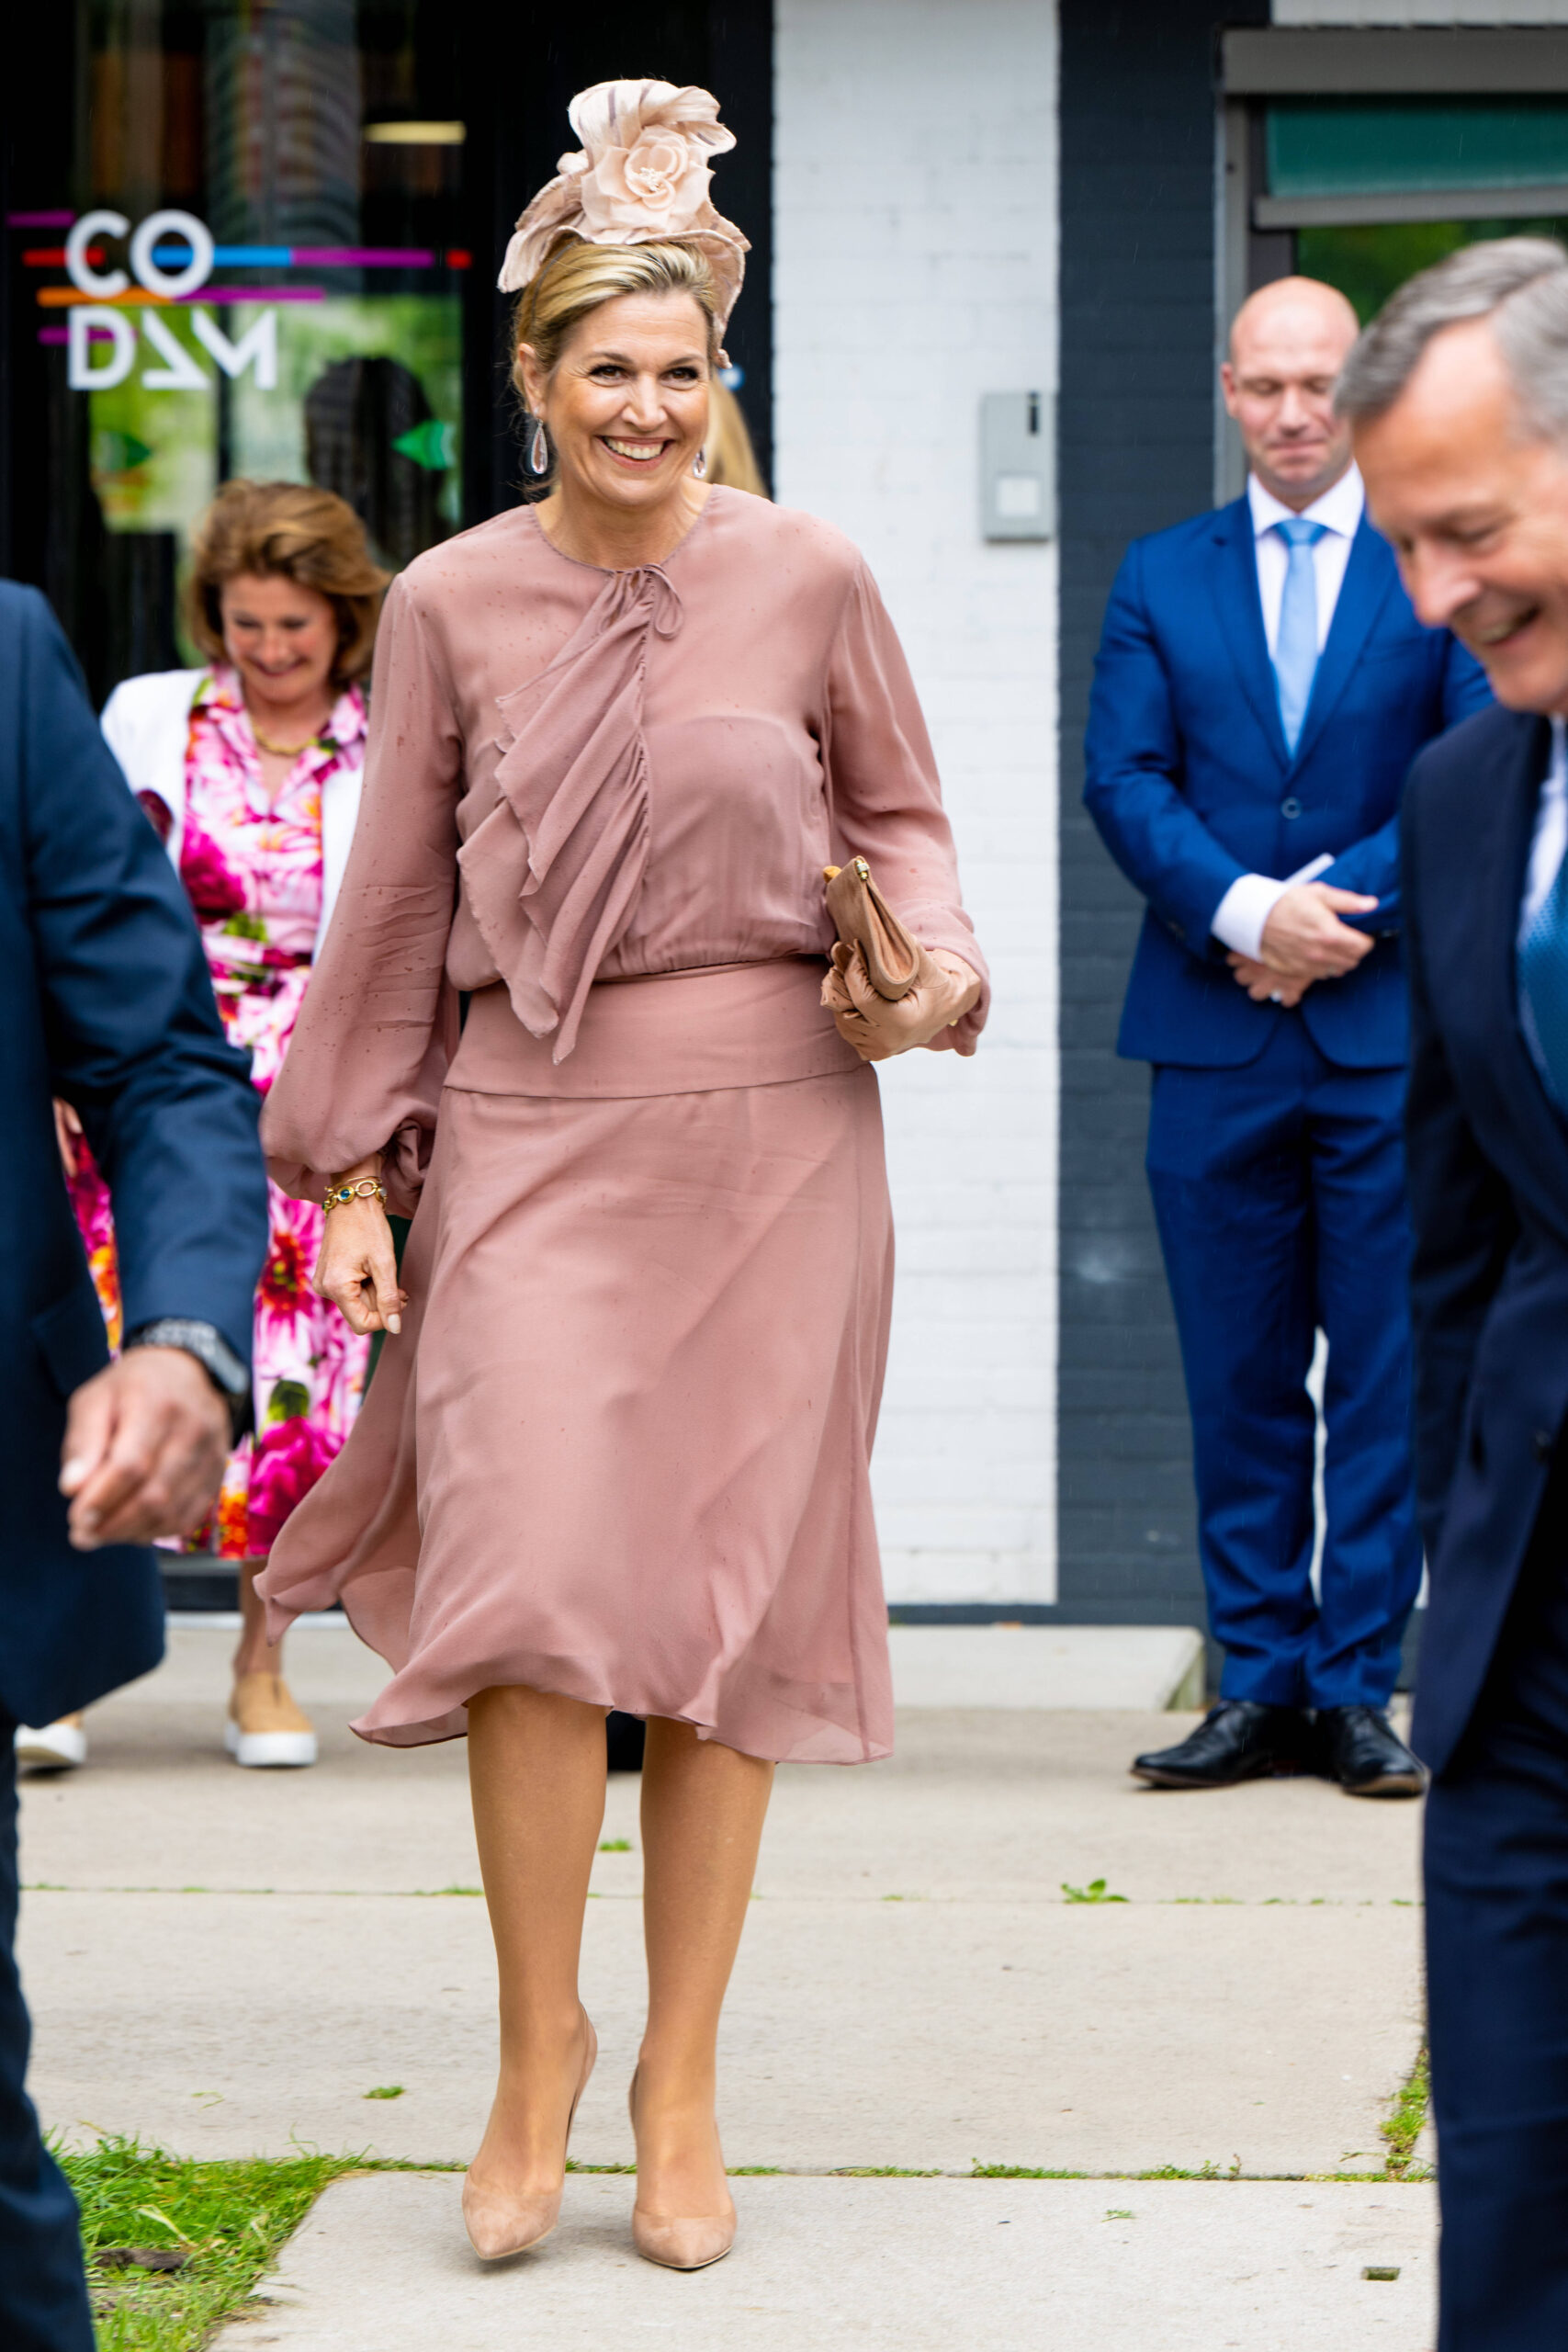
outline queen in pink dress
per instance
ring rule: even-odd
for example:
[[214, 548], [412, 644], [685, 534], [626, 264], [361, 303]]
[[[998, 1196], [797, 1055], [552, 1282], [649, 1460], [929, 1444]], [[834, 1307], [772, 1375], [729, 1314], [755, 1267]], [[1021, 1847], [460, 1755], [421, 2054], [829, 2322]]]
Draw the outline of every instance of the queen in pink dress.
[[[730, 143], [705, 93], [625, 83], [583, 95], [572, 113], [586, 151], [530, 209], [509, 256], [533, 462], [552, 492], [419, 558], [391, 589], [378, 648], [364, 803], [337, 919], [263, 1126], [275, 1177], [300, 1199], [349, 1178], [414, 1216], [399, 1286], [375, 1198], [332, 1208], [319, 1281], [359, 1327], [394, 1329], [351, 1440], [286, 1528], [262, 1584], [276, 1623], [336, 1599], [395, 1672], [356, 1730], [392, 1746], [468, 1735], [477, 1826], [502, 1973], [502, 2076], [489, 2131], [464, 2188], [471, 2238], [491, 2257], [538, 2242], [558, 2209], [568, 2122], [595, 2048], [576, 1997], [577, 1939], [604, 1795], [605, 1709], [649, 1719], [643, 1799], [651, 2006], [635, 2086], [638, 2250], [685, 2268], [726, 2252], [735, 2227], [713, 2120], [715, 2037], [775, 1759], [852, 1763], [887, 1754], [893, 1731], [886, 1630], [868, 1476], [891, 1306], [892, 1238], [874, 1059], [915, 1044], [972, 1051], [983, 1015], [981, 959], [964, 910], [927, 735], [900, 648], [863, 559], [829, 526], [699, 480], [709, 380], [744, 243], [707, 205], [705, 155]], [[822, 868], [862, 854], [929, 956], [914, 997], [885, 1007], [857, 967], [831, 972]], [[682, 156], [701, 183], [680, 235], [640, 236], [630, 187], [681, 187]]]

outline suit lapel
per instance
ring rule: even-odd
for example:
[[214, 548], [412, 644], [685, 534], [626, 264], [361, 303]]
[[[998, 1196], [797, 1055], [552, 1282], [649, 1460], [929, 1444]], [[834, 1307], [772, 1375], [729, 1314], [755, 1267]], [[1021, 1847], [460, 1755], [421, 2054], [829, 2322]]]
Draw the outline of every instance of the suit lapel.
[[1315, 672], [1308, 707], [1294, 755], [1297, 765], [1308, 755], [1337, 702], [1371, 638], [1398, 575], [1391, 548], [1363, 516], [1352, 542], [1327, 638]]
[[1540, 1181], [1548, 1211], [1561, 1227], [1568, 1221], [1568, 1133], [1547, 1095], [1519, 1023], [1517, 937], [1527, 868], [1548, 753], [1546, 721], [1522, 721], [1494, 784], [1500, 815], [1486, 845], [1489, 869], [1472, 900], [1477, 917], [1476, 963], [1482, 1002], [1478, 1009], [1483, 1035], [1497, 1042], [1495, 1077], [1521, 1134], [1529, 1177]]
[[1250, 508], [1245, 496], [1225, 508], [1215, 517], [1215, 560], [1211, 572], [1211, 588], [1220, 630], [1228, 647], [1243, 693], [1274, 752], [1281, 772], [1290, 765], [1279, 710], [1276, 680], [1268, 651], [1258, 582], [1255, 543]]

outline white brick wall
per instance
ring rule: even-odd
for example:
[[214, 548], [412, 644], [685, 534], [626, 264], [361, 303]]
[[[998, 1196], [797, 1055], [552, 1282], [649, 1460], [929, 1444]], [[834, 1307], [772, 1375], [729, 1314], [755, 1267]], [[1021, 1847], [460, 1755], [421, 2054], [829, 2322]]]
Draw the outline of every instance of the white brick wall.
[[874, 1472], [890, 1599], [904, 1600], [1049, 1600], [1055, 1594], [1056, 975], [1055, 548], [984, 544], [977, 532], [978, 401], [985, 391], [1055, 389], [1055, 18], [1048, 0], [780, 0], [776, 10], [775, 337], [778, 498], [831, 519], [866, 551], [905, 641], [936, 742], [970, 904], [997, 981], [997, 1007], [976, 1058], [913, 1055], [882, 1074], [901, 1261], [892, 1362]]

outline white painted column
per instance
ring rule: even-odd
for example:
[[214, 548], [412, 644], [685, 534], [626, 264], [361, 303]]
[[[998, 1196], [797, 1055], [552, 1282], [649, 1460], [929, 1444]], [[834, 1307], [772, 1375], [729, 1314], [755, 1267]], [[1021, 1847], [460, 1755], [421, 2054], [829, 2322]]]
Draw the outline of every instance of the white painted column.
[[778, 0], [775, 62], [775, 419], [778, 499], [831, 519], [865, 550], [903, 638], [935, 741], [970, 907], [994, 970], [996, 1008], [976, 1059], [914, 1054], [882, 1072], [900, 1264], [892, 1359], [874, 1473], [890, 1600], [1039, 1601], [1055, 1598], [1056, 1002], [1056, 568], [1054, 544], [987, 544], [980, 536], [977, 475], [981, 394], [1055, 389], [1056, 126], [1055, 6], [1038, 0]]

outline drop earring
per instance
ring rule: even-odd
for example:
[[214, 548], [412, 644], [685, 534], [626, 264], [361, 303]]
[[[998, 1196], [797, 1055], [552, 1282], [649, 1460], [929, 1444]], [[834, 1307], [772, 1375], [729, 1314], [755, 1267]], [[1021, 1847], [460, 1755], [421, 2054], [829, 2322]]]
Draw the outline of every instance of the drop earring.
[[691, 470], [694, 478], [700, 481], [705, 478], [707, 470], [707, 460], [705, 447], [700, 448], [694, 459]]
[[549, 469], [549, 453], [544, 423], [541, 418], [536, 424], [528, 447], [527, 460], [530, 470], [536, 477], [543, 477]]

